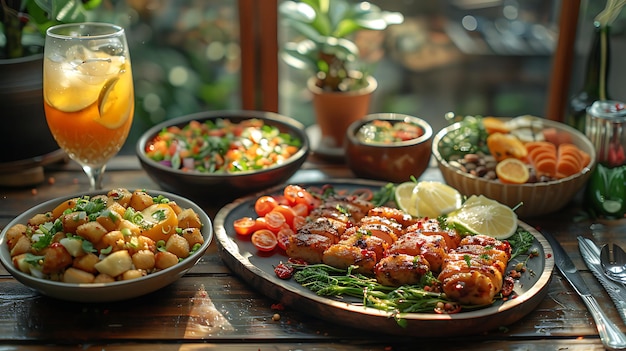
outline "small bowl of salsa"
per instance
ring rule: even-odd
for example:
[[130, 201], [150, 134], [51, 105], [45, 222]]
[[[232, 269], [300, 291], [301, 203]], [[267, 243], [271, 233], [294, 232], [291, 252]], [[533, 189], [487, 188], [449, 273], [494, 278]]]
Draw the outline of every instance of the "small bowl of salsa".
[[346, 133], [346, 141], [344, 145], [346, 153], [346, 162], [355, 175], [362, 178], [375, 179], [398, 183], [410, 180], [411, 176], [418, 178], [428, 166], [430, 160], [433, 131], [429, 123], [418, 117], [395, 113], [379, 113], [368, 115], [350, 125]]

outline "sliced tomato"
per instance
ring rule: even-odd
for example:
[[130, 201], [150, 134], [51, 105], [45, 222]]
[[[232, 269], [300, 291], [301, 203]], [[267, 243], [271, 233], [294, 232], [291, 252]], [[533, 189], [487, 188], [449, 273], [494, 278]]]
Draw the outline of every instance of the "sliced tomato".
[[296, 204], [301, 203], [307, 205], [310, 210], [314, 208], [318, 203], [314, 196], [305, 189], [300, 186], [296, 185], [287, 185], [284, 190], [284, 196], [291, 206], [295, 206]]
[[234, 221], [233, 226], [237, 234], [241, 235], [246, 236], [250, 235], [256, 231], [262, 229], [267, 229], [267, 225], [264, 217], [259, 217], [255, 219], [248, 217], [243, 217]]
[[277, 240], [277, 244], [281, 249], [286, 250], [288, 245], [290, 236], [294, 235], [294, 231], [290, 228], [286, 227], [278, 231], [276, 235]]
[[292, 227], [293, 221], [293, 220], [296, 215], [294, 211], [291, 207], [284, 205], [278, 205], [270, 212], [278, 212], [282, 214], [285, 219], [286, 224], [287, 224]]
[[255, 203], [254, 209], [258, 216], [264, 216], [271, 211], [277, 206], [278, 206], [278, 202], [274, 197], [267, 195], [265, 195], [258, 198]]
[[287, 222], [285, 216], [281, 213], [276, 211], [272, 211], [268, 213], [263, 217], [265, 219], [267, 228], [268, 229], [275, 233], [277, 233]]
[[237, 234], [247, 236], [251, 234], [260, 228], [257, 227], [257, 220], [250, 217], [243, 217], [234, 221], [233, 226]]
[[274, 250], [278, 243], [276, 235], [271, 231], [267, 229], [262, 229], [254, 232], [251, 237], [251, 241], [254, 246], [260, 251], [266, 252]]
[[309, 212], [310, 212], [309, 208], [306, 204], [300, 203], [298, 204], [296, 204], [293, 206], [291, 208], [296, 215], [305, 217], [308, 216]]

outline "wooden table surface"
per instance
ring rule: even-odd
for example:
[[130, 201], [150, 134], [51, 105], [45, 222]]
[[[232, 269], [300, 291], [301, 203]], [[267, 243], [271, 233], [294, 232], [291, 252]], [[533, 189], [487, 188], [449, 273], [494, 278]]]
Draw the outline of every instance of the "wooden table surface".
[[[0, 350], [200, 350], [402, 350], [406, 349], [439, 350], [603, 350], [595, 324], [581, 300], [563, 278], [554, 270], [546, 297], [537, 308], [515, 323], [475, 336], [455, 337], [455, 330], [450, 330], [447, 338], [416, 338], [392, 336], [333, 324], [303, 313], [294, 308], [276, 309], [279, 301], [269, 299], [249, 286], [227, 268], [218, 255], [215, 240], [205, 255], [190, 272], [173, 284], [151, 294], [127, 301], [97, 304], [65, 302], [40, 295], [13, 279], [4, 268], [0, 266]], [[576, 239], [579, 234], [593, 239], [598, 243], [614, 242], [626, 245], [626, 220], [595, 222], [581, 216], [581, 200], [579, 195], [568, 207], [557, 213], [523, 220], [531, 225], [553, 234], [562, 244], [579, 269], [610, 319], [626, 332], [626, 327], [615, 310], [609, 297], [581, 259]], [[50, 165], [46, 169], [46, 181], [38, 185], [19, 188], [0, 188], [0, 228], [25, 210], [46, 200], [89, 189], [86, 177], [73, 162]], [[115, 187], [158, 189], [157, 185], [144, 173], [134, 156], [119, 156], [110, 163], [104, 178], [104, 189]], [[311, 157], [290, 181], [299, 182], [354, 177], [342, 163], [329, 163]], [[209, 203], [202, 205], [212, 219], [223, 204]], [[442, 180], [439, 171], [433, 166], [420, 179]]]

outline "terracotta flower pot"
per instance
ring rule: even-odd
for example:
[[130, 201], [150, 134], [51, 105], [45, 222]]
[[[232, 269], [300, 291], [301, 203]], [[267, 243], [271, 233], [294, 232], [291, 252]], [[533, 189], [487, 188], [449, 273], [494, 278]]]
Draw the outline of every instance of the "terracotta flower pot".
[[313, 104], [316, 114], [316, 120], [320, 128], [322, 136], [321, 142], [327, 147], [342, 147], [344, 142], [345, 132], [350, 124], [368, 114], [371, 96], [377, 87], [377, 81], [373, 76], [367, 76], [368, 85], [360, 90], [348, 92], [332, 92], [324, 91], [315, 84], [315, 77], [310, 78], [307, 83], [308, 89], [313, 93]]

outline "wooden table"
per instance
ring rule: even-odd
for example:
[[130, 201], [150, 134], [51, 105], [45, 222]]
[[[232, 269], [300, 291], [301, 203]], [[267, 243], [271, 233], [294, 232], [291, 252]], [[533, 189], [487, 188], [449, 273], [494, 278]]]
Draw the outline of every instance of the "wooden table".
[[[431, 350], [603, 350], [594, 322], [578, 296], [558, 273], [553, 273], [547, 296], [536, 309], [516, 323], [480, 335], [458, 338], [451, 329], [449, 338], [423, 339], [384, 335], [332, 324], [303, 313], [294, 308], [276, 309], [277, 301], [270, 300], [230, 272], [217, 254], [217, 245], [213, 242], [203, 259], [186, 275], [175, 283], [149, 295], [128, 301], [97, 304], [66, 302], [42, 296], [14, 280], [4, 268], [0, 267], [0, 346], [0, 350], [200, 350], [393, 350], [414, 349]], [[609, 317], [625, 332], [626, 327], [615, 310], [608, 296], [581, 260], [576, 239], [576, 235], [585, 235], [600, 243], [611, 241], [626, 245], [626, 221], [593, 222], [581, 216], [579, 195], [568, 207], [557, 213], [543, 217], [526, 219], [527, 223], [555, 235], [573, 259]], [[47, 181], [34, 187], [0, 189], [0, 227], [4, 227], [9, 221], [23, 211], [46, 200], [88, 189], [87, 178], [73, 162], [48, 166], [46, 172]], [[104, 181], [104, 188], [117, 187], [159, 189], [141, 168], [134, 156], [119, 156], [110, 163]], [[293, 182], [312, 181], [334, 178], [353, 178], [352, 173], [342, 164], [328, 163], [311, 157], [293, 178]], [[440, 172], [432, 166], [421, 179], [441, 180]], [[222, 204], [203, 205], [212, 219]]]

